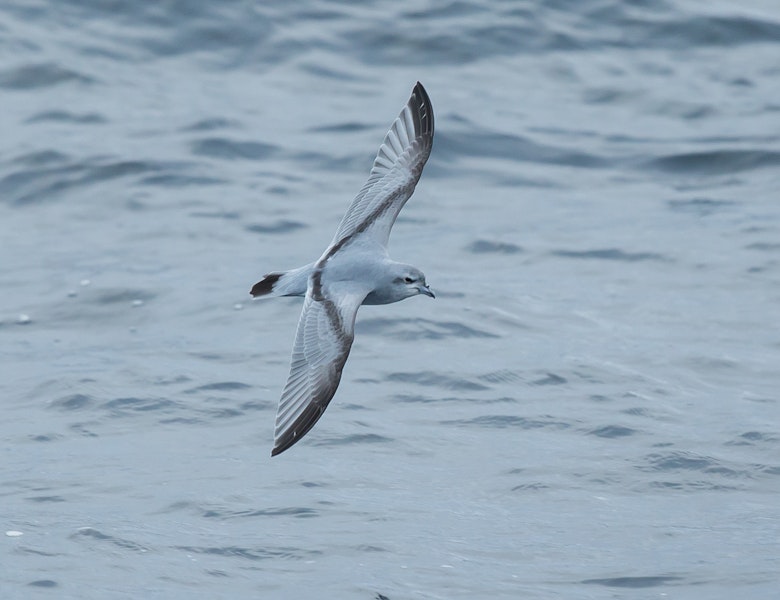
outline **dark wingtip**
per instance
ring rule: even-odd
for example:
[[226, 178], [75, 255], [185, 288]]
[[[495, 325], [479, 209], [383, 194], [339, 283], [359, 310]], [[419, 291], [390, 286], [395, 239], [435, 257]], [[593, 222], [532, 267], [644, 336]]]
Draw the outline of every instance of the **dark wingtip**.
[[321, 398], [310, 403], [296, 420], [275, 442], [275, 446], [271, 453], [272, 457], [283, 452], [301, 440], [314, 426], [324, 413], [338, 386], [341, 374], [339, 373], [334, 385]]
[[418, 80], [413, 90], [413, 94], [419, 98], [420, 105], [421, 129], [420, 133], [427, 135], [433, 136], [434, 132], [434, 115], [431, 101], [423, 85]]
[[272, 273], [265, 275], [263, 279], [255, 284], [250, 291], [251, 296], [256, 297], [268, 294], [272, 292], [274, 286], [283, 274], [281, 273]]

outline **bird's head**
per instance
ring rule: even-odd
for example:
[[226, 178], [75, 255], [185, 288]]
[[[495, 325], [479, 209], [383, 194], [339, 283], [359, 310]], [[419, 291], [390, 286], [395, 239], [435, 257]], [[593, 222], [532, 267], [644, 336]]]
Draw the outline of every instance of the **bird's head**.
[[435, 299], [434, 293], [427, 284], [425, 276], [419, 269], [406, 265], [400, 265], [393, 283], [398, 290], [402, 292], [403, 297], [410, 297], [416, 295], [423, 294]]

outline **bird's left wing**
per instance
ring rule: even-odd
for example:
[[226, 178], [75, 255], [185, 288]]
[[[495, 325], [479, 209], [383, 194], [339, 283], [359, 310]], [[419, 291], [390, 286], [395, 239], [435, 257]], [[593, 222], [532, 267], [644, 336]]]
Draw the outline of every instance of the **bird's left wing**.
[[293, 445], [311, 429], [324, 412], [335, 393], [354, 338], [354, 324], [358, 308], [370, 290], [349, 282], [342, 282], [326, 286], [322, 285], [320, 274], [314, 273], [305, 298], [294, 342], [290, 372], [279, 403], [275, 426], [275, 438], [272, 456], [279, 454]]
[[434, 118], [432, 104], [423, 86], [418, 81], [408, 101], [386, 135], [373, 164], [368, 180], [352, 202], [343, 218], [331, 245], [336, 246], [350, 236], [366, 233], [373, 236], [376, 241], [386, 248], [392, 226], [398, 214], [413, 192], [431, 151], [434, 131]]

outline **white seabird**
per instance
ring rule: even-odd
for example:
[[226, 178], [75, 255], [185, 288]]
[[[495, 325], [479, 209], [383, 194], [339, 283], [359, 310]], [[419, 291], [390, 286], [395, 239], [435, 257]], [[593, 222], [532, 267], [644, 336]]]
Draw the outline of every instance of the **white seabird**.
[[368, 180], [349, 207], [330, 245], [316, 262], [289, 271], [269, 273], [251, 288], [251, 296], [305, 296], [292, 353], [290, 373], [278, 406], [272, 456], [282, 453], [303, 437], [322, 415], [335, 393], [354, 338], [354, 323], [360, 304], [389, 304], [420, 294], [435, 297], [420, 269], [390, 260], [387, 249], [390, 231], [401, 209], [413, 193], [431, 151], [434, 131], [434, 117], [431, 102], [423, 86], [418, 81], [409, 100], [386, 135], [375, 159]]

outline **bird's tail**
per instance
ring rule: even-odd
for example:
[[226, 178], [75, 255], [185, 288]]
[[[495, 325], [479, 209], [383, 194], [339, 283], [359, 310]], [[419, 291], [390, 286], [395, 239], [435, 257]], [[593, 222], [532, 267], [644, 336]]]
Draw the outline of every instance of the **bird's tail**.
[[283, 272], [272, 272], [264, 275], [263, 279], [255, 284], [249, 293], [254, 297], [266, 296], [305, 296], [308, 284], [309, 277], [313, 269], [314, 263], [303, 267]]

